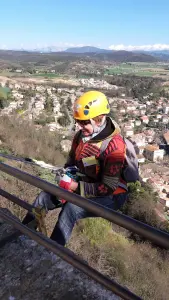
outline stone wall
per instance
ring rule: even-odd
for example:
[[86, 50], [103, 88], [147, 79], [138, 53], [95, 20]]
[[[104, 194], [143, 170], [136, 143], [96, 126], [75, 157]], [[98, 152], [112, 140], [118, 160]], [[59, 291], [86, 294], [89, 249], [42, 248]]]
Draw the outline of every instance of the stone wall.
[[[94, 299], [107, 300], [116, 300], [120, 299], [109, 291], [107, 291], [101, 286], [73, 267], [29, 238], [25, 236], [18, 237], [15, 242], [11, 242], [0, 248], [0, 299], [7, 300], [45, 300], [49, 299], [66, 300]], [[5, 223], [0, 223], [0, 240], [7, 235], [8, 232], [11, 231], [11, 226]]]

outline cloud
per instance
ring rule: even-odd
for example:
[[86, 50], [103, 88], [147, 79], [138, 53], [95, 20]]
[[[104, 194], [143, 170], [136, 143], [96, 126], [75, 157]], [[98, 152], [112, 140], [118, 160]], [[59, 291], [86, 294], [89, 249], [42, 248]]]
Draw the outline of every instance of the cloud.
[[111, 45], [110, 44], [109, 49], [114, 50], [126, 50], [130, 51], [139, 50], [145, 51], [158, 50], [169, 50], [169, 44], [161, 44], [145, 45], [139, 45], [141, 46], [137, 45], [138, 46], [130, 45], [126, 45], [121, 44], [117, 45]]
[[68, 42], [59, 42], [57, 45], [64, 47], [79, 47], [88, 46], [92, 46], [89, 44], [81, 44], [83, 43], [79, 44], [76, 44]]

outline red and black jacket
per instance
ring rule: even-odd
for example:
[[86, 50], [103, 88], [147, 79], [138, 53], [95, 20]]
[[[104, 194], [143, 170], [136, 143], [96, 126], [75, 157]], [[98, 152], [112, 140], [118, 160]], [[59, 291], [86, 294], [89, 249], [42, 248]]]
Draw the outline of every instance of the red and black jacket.
[[[88, 198], [102, 196], [110, 195], [119, 193], [126, 192], [127, 188], [126, 183], [121, 177], [122, 171], [125, 161], [125, 143], [122, 136], [120, 134], [120, 130], [117, 124], [108, 117], [107, 117], [106, 121], [107, 121], [106, 127], [96, 136], [90, 140], [84, 143], [81, 137], [81, 131], [77, 132], [74, 138], [67, 162], [65, 165], [65, 167], [76, 165], [79, 169], [81, 173], [85, 174], [85, 176], [79, 185], [80, 195]], [[103, 153], [101, 153], [101, 145], [104, 139], [112, 137], [112, 138]], [[120, 184], [124, 185], [125, 188], [120, 187]]]

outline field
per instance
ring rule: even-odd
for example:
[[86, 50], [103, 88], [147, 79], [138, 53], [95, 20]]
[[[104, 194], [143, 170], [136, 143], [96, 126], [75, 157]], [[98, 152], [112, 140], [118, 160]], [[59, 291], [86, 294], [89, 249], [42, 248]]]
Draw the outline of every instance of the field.
[[3, 94], [8, 94], [10, 91], [11, 90], [7, 87], [0, 87], [0, 92], [5, 93]]
[[61, 76], [55, 73], [39, 73], [31, 75], [34, 77], [45, 77], [52, 78], [59, 77]]
[[129, 75], [144, 76], [163, 77], [168, 80], [169, 76], [169, 63], [147, 63], [143, 63], [139, 62], [141, 63], [122, 63], [112, 68], [107, 69], [106, 72], [107, 75], [121, 75], [121, 74], [125, 75], [125, 74]]

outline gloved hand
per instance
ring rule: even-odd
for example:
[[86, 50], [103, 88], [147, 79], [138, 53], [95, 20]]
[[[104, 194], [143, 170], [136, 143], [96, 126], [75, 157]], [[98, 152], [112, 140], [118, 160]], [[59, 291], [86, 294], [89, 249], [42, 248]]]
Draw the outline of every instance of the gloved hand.
[[[70, 177], [66, 174], [64, 174], [64, 175], [60, 177], [59, 187], [63, 188], [71, 192], [76, 189], [76, 186], [78, 186], [78, 183], [77, 183]], [[63, 199], [59, 200], [63, 203], [64, 203], [67, 201]]]
[[67, 167], [65, 170], [65, 174], [66, 174], [71, 178], [76, 181], [78, 181], [78, 175], [77, 177], [78, 168], [75, 166], [70, 166], [72, 167]]

